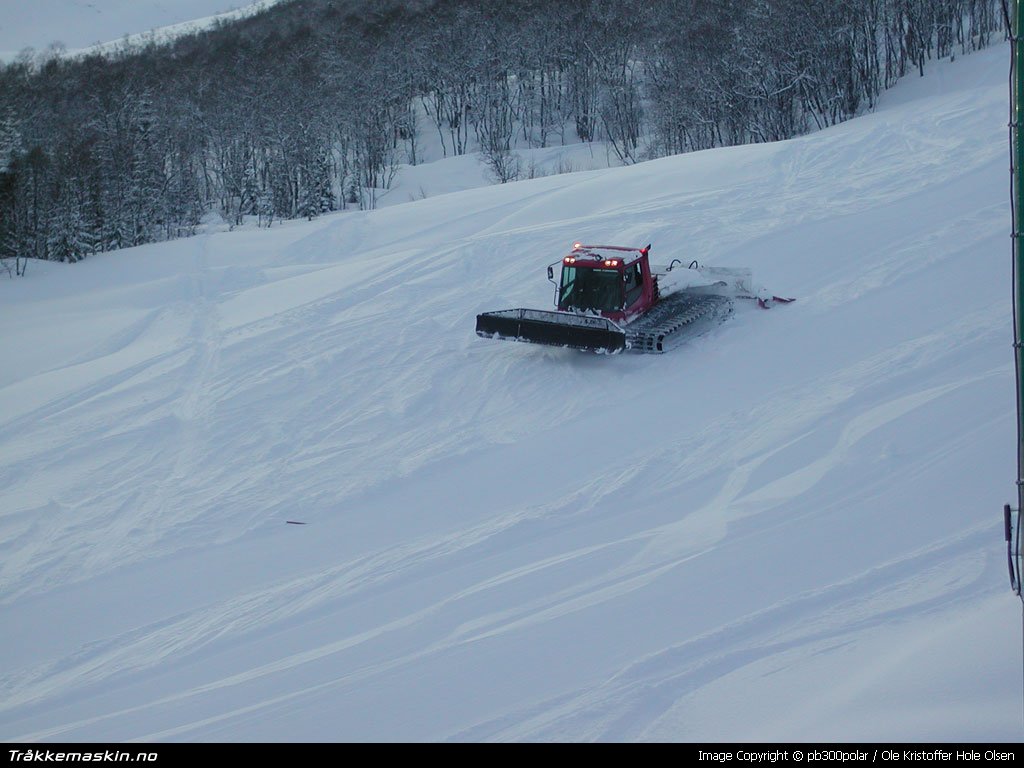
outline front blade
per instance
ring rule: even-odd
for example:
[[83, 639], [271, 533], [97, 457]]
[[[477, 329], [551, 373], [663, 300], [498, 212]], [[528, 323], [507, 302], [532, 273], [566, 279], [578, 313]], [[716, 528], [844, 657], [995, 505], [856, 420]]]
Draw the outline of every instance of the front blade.
[[613, 322], [604, 317], [527, 309], [512, 309], [485, 313], [477, 315], [476, 332], [480, 337], [520, 341], [553, 346], [567, 347], [584, 350], [612, 353], [620, 352], [626, 348], [626, 334]]

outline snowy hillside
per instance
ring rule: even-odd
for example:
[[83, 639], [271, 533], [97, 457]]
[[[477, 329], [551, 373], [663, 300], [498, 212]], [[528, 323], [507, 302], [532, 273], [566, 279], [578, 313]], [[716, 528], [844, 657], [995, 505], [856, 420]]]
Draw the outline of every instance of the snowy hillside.
[[[7, 740], [1005, 740], [1020, 738], [1020, 607], [1006, 584], [1000, 506], [1012, 498], [1015, 454], [1010, 314], [1006, 58], [1002, 47], [943, 64], [887, 93], [879, 112], [798, 140], [673, 157], [631, 167], [555, 176], [262, 230], [217, 234], [98, 256], [75, 266], [30, 263], [26, 279], [0, 281], [0, 673], [0, 738]], [[484, 310], [551, 304], [544, 268], [577, 240], [653, 246], [654, 256], [752, 268], [761, 284], [798, 302], [766, 311], [742, 305], [728, 322], [666, 356], [599, 356], [476, 338], [473, 317]]]
[[0, 0], [0, 61], [10, 59], [27, 46], [40, 52], [56, 42], [73, 51], [103, 44], [120, 45], [126, 37], [139, 44], [152, 37], [162, 39], [205, 28], [218, 19], [225, 20], [247, 15], [274, 4], [277, 0], [36, 0], [28, 4], [18, 0]]

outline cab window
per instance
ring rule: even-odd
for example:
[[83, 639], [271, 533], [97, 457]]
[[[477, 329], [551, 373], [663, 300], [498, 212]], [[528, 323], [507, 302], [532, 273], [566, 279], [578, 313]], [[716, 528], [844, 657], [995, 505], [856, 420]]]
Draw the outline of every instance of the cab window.
[[629, 307], [636, 303], [641, 296], [643, 288], [643, 283], [640, 263], [638, 262], [626, 271], [625, 292], [625, 306]]
[[617, 311], [622, 309], [623, 295], [623, 275], [617, 270], [563, 266], [558, 306], [583, 310]]

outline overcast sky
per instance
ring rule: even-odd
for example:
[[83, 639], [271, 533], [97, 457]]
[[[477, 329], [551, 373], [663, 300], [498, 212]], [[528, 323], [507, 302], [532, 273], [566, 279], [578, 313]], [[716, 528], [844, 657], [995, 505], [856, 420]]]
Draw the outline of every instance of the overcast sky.
[[28, 0], [0, 0], [0, 52], [17, 52], [26, 47], [42, 50], [57, 40], [70, 49], [82, 48], [97, 43], [120, 39], [125, 35], [206, 17], [252, 4], [252, 0]]

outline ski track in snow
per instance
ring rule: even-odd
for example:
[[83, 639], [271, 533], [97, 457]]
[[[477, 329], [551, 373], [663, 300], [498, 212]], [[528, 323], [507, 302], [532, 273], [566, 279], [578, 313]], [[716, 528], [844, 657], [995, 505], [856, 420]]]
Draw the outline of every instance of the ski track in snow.
[[[6, 629], [0, 684], [0, 736], [9, 740], [601, 740], [1018, 738], [1014, 604], [1003, 582], [1000, 509], [1013, 487], [1013, 404], [1009, 326], [1004, 55], [988, 51], [938, 66], [942, 90], [924, 81], [902, 83], [875, 114], [790, 142], [703, 152], [619, 169], [545, 178], [254, 232], [212, 235], [97, 257], [74, 267], [41, 265], [24, 280], [0, 283], [0, 315], [28, 330], [4, 337], [0, 405], [0, 618]], [[654, 245], [655, 261], [677, 256], [754, 269], [755, 279], [798, 302], [766, 312], [741, 305], [730, 320], [665, 357], [599, 356], [479, 340], [471, 332], [477, 311], [551, 303], [543, 269], [575, 239]], [[979, 633], [989, 646], [976, 677], [946, 690], [933, 681], [977, 648]], [[966, 704], [984, 695], [986, 719], [964, 717]]]

